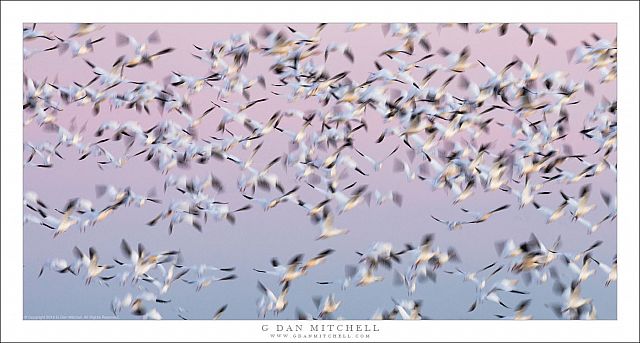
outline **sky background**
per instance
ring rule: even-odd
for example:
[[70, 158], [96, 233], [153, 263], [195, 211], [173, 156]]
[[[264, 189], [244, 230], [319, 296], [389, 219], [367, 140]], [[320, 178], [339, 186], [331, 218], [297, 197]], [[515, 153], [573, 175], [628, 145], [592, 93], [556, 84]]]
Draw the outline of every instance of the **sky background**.
[[[124, 237], [131, 245], [141, 241], [151, 252], [180, 248], [186, 264], [205, 264], [236, 267], [237, 280], [216, 284], [196, 294], [193, 286], [177, 281], [167, 295], [172, 303], [156, 306], [166, 319], [177, 319], [177, 305], [188, 311], [182, 315], [195, 319], [209, 319], [220, 305], [230, 304], [223, 319], [256, 319], [257, 280], [274, 289], [278, 280], [251, 270], [268, 268], [272, 256], [284, 261], [301, 252], [308, 258], [329, 247], [336, 251], [328, 260], [291, 285], [288, 306], [278, 319], [292, 319], [296, 308], [315, 313], [311, 296], [333, 293], [343, 302], [336, 315], [352, 319], [368, 319], [376, 309], [391, 309], [392, 299], [408, 299], [405, 288], [391, 285], [392, 273], [380, 269], [385, 281], [369, 286], [341, 291], [339, 285], [319, 286], [316, 281], [340, 281], [344, 276], [344, 264], [357, 264], [356, 250], [365, 250], [374, 242], [389, 242], [399, 248], [405, 243], [417, 244], [426, 233], [435, 233], [435, 246], [456, 248], [462, 261], [461, 270], [476, 270], [497, 260], [494, 243], [503, 239], [526, 240], [533, 231], [548, 246], [561, 234], [565, 251], [576, 252], [585, 249], [596, 240], [604, 241], [593, 257], [609, 264], [616, 252], [616, 222], [605, 222], [597, 233], [587, 236], [585, 227], [565, 217], [551, 225], [531, 206], [518, 210], [516, 205], [485, 222], [452, 232], [429, 218], [430, 214], [445, 219], [464, 218], [460, 206], [481, 212], [509, 203], [514, 205], [514, 197], [503, 192], [479, 193], [459, 205], [453, 205], [453, 196], [419, 181], [408, 182], [402, 174], [393, 173], [390, 159], [381, 171], [364, 177], [351, 172], [350, 178], [373, 189], [398, 191], [405, 198], [401, 209], [390, 203], [380, 206], [362, 206], [336, 217], [335, 225], [350, 229], [350, 234], [323, 241], [315, 241], [320, 229], [311, 224], [300, 208], [288, 202], [265, 213], [257, 207], [239, 214], [236, 225], [210, 221], [201, 233], [186, 225], [179, 225], [169, 237], [166, 220], [154, 228], [144, 224], [163, 210], [169, 199], [182, 197], [176, 190], [168, 190], [162, 205], [149, 204], [142, 208], [122, 208], [83, 234], [75, 228], [53, 240], [51, 230], [32, 224], [24, 226], [24, 316], [111, 316], [110, 301], [133, 290], [113, 282], [109, 288], [95, 283], [87, 287], [79, 277], [49, 273], [37, 278], [42, 263], [53, 257], [71, 259], [74, 245], [85, 251], [93, 245], [105, 262], [120, 256], [119, 243]], [[571, 131], [567, 139], [576, 153], [592, 154], [596, 145], [579, 137], [583, 119], [603, 97], [616, 99], [615, 83], [600, 84], [598, 71], [589, 71], [586, 65], [567, 62], [566, 52], [589, 38], [591, 31], [611, 41], [616, 35], [615, 24], [528, 24], [532, 27], [547, 27], [559, 43], [556, 47], [537, 37], [532, 47], [526, 45], [526, 35], [513, 24], [503, 38], [494, 31], [476, 34], [474, 24], [468, 33], [456, 26], [437, 30], [435, 24], [419, 24], [420, 29], [431, 33], [428, 37], [434, 51], [442, 47], [455, 52], [469, 45], [471, 61], [480, 60], [497, 71], [516, 56], [531, 64], [538, 54], [542, 72], [565, 71], [576, 81], [589, 80], [595, 87], [595, 95], [578, 94], [579, 104], [568, 107]], [[208, 47], [212, 41], [227, 39], [232, 33], [257, 32], [263, 24], [107, 24], [102, 30], [91, 34], [91, 38], [105, 37], [85, 59], [106, 68], [122, 55], [131, 53], [131, 47], [115, 47], [115, 32], [123, 32], [141, 41], [156, 29], [163, 40], [149, 49], [154, 52], [170, 46], [176, 50], [154, 62], [153, 70], [144, 66], [126, 70], [127, 79], [161, 81], [173, 71], [189, 75], [206, 75], [208, 66], [192, 57], [193, 44]], [[95, 184], [130, 185], [135, 192], [144, 193], [154, 187], [161, 193], [165, 177], [141, 158], [131, 160], [123, 169], [99, 169], [93, 157], [78, 162], [78, 152], [68, 147], [60, 151], [65, 158], [49, 169], [24, 168], [24, 189], [36, 191], [50, 207], [60, 208], [72, 197], [95, 199]], [[333, 74], [348, 70], [350, 79], [364, 82], [377, 60], [385, 66], [392, 66], [379, 52], [398, 44], [398, 38], [383, 35], [378, 23], [356, 32], [345, 33], [347, 24], [329, 24], [321, 34], [323, 46], [330, 42], [349, 43], [356, 59], [353, 64], [337, 53], [330, 55], [326, 68]], [[420, 284], [412, 299], [423, 299], [422, 313], [432, 319], [492, 319], [494, 314], [511, 314], [490, 302], [470, 314], [466, 311], [475, 298], [473, 283], [462, 283], [460, 278], [439, 272], [437, 283]], [[35, 80], [57, 80], [58, 84], [87, 83], [94, 75], [82, 59], [55, 52], [37, 54], [24, 62], [24, 74]], [[88, 107], [68, 105], [59, 114], [59, 122], [67, 127], [74, 116], [80, 126], [87, 120], [86, 142], [93, 141], [92, 133], [104, 120], [137, 121], [146, 129], [161, 118], [154, 107], [151, 116], [124, 109], [110, 111], [104, 104], [100, 116], [94, 117]], [[237, 209], [248, 202], [234, 189], [239, 169], [234, 165], [213, 160], [207, 165], [192, 164], [190, 170], [174, 169], [169, 173], [206, 176], [211, 170], [224, 181], [227, 190], [218, 197]], [[288, 102], [269, 93], [279, 87], [251, 88], [251, 98], [269, 97], [246, 112], [253, 118], [265, 122], [276, 110], [312, 110], [320, 107], [315, 100]], [[582, 296], [593, 298], [600, 319], [616, 319], [616, 284], [604, 288], [605, 273], [599, 272], [582, 286]], [[356, 146], [365, 153], [381, 158], [402, 142], [392, 137], [379, 144], [374, 143], [385, 124], [373, 110], [367, 116], [369, 131], [356, 133]], [[505, 302], [512, 306], [526, 298], [533, 299], [528, 312], [538, 319], [555, 319], [545, 305], [560, 300], [551, 291], [551, 284], [533, 285], [526, 288], [531, 295], [505, 295]], [[616, 194], [616, 177], [608, 171], [588, 180], [593, 184], [591, 201], [599, 206], [586, 218], [593, 221], [606, 216], [606, 208], [599, 196], [600, 189]], [[273, 132], [254, 162], [260, 167], [287, 150], [287, 137]], [[243, 73], [250, 78], [263, 75], [269, 85], [278, 81], [268, 70], [273, 58], [253, 53]], [[552, 208], [562, 202], [558, 190], [576, 197], [581, 184], [545, 187], [554, 193], [539, 201]], [[24, 140], [36, 143], [56, 140], [56, 134], [45, 132], [35, 124], [24, 128]], [[192, 97], [193, 113], [202, 113], [216, 94], [207, 88]], [[514, 141], [507, 130], [492, 124], [490, 136], [483, 139], [504, 146]], [[72, 28], [70, 24], [38, 24], [38, 28], [68, 38]], [[199, 130], [202, 137], [214, 135], [220, 111], [206, 118]], [[296, 185], [295, 178], [277, 165], [272, 169], [280, 175], [287, 190]], [[301, 198], [314, 204], [322, 200], [319, 193], [301, 186]], [[464, 75], [479, 83], [486, 78], [486, 72], [478, 65]], [[283, 118], [282, 127], [292, 129], [301, 125], [297, 118]], [[316, 24], [288, 24], [300, 31], [311, 34]], [[511, 113], [495, 110], [495, 121], [511, 122]], [[25, 43], [30, 48], [52, 46], [50, 41], [40, 40]], [[110, 142], [104, 145], [113, 152], [124, 151], [120, 142]], [[447, 90], [455, 94], [468, 94], [454, 81]], [[583, 169], [581, 164], [570, 162], [565, 165], [569, 170]], [[431, 84], [440, 82], [450, 75], [437, 73]], [[251, 152], [236, 148], [233, 153], [244, 158]], [[173, 113], [164, 117], [184, 124], [184, 120]], [[286, 24], [267, 24], [275, 30], [286, 29]], [[437, 56], [427, 62], [444, 64], [444, 58]], [[244, 128], [230, 126], [231, 132], [244, 134]], [[403, 145], [397, 157], [407, 160]], [[107, 204], [105, 198], [96, 201], [96, 207]], [[422, 57], [420, 47], [410, 59]], [[571, 274], [562, 267], [566, 281]], [[236, 95], [229, 100], [241, 101]]]

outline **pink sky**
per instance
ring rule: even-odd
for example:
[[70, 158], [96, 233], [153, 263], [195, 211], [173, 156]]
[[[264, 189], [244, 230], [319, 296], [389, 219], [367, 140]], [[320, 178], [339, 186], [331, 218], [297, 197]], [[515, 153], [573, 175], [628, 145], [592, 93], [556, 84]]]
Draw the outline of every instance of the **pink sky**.
[[[31, 225], [25, 226], [25, 300], [25, 315], [70, 312], [107, 313], [110, 299], [126, 292], [118, 286], [108, 290], [84, 287], [81, 282], [50, 274], [48, 283], [34, 278], [42, 262], [54, 256], [71, 258], [71, 247], [94, 245], [104, 258], [119, 256], [118, 245], [121, 237], [133, 242], [142, 241], [153, 250], [180, 248], [191, 263], [210, 263], [216, 265], [236, 265], [240, 277], [237, 283], [224, 285], [195, 296], [190, 287], [176, 289], [175, 301], [187, 304], [195, 316], [208, 316], [206, 304], [238, 303], [229, 310], [229, 318], [255, 318], [256, 276], [252, 267], [266, 267], [272, 255], [284, 260], [300, 251], [309, 256], [330, 247], [337, 251], [330, 261], [314, 272], [311, 279], [297, 285], [291, 299], [311, 309], [310, 295], [329, 293], [312, 282], [342, 277], [344, 264], [358, 262], [354, 250], [364, 250], [374, 241], [389, 241], [399, 246], [406, 242], [417, 242], [426, 232], [436, 232], [436, 244], [444, 248], [453, 245], [460, 252], [464, 267], [470, 270], [490, 263], [495, 257], [493, 242], [507, 237], [522, 242], [534, 231], [544, 242], [550, 242], [561, 233], [567, 250], [573, 251], [586, 247], [598, 238], [605, 242], [597, 254], [608, 262], [616, 251], [616, 222], [607, 222], [594, 236], [587, 236], [584, 227], [565, 218], [551, 225], [545, 225], [544, 218], [531, 207], [520, 210], [515, 206], [470, 230], [449, 232], [428, 217], [432, 214], [445, 218], [461, 217], [460, 206], [452, 206], [453, 197], [417, 181], [409, 182], [399, 174], [392, 173], [390, 159], [382, 171], [364, 179], [352, 173], [351, 177], [373, 189], [395, 190], [404, 195], [404, 206], [399, 209], [390, 204], [380, 207], [362, 207], [336, 218], [336, 225], [351, 229], [348, 235], [326, 241], [313, 241], [319, 232], [295, 205], [287, 204], [266, 213], [257, 208], [239, 215], [235, 227], [225, 223], [207, 224], [203, 234], [181, 224], [169, 238], [164, 221], [159, 227], [151, 228], [143, 224], [163, 209], [162, 205], [123, 209], [84, 235], [75, 230], [53, 241], [47, 229]], [[543, 26], [548, 28], [558, 42], [556, 47], [537, 37], [532, 47], [527, 46], [525, 33], [513, 25], [503, 38], [494, 31], [476, 34], [474, 24], [468, 33], [456, 26], [438, 31], [435, 24], [418, 24], [426, 33], [435, 53], [441, 46], [456, 52], [469, 45], [472, 61], [479, 60], [498, 71], [516, 56], [531, 64], [538, 55], [543, 72], [566, 71], [576, 82], [587, 80], [596, 86], [596, 96], [579, 95], [580, 103], [569, 108], [571, 133], [567, 140], [577, 153], [592, 153], [596, 146], [577, 135], [585, 116], [603, 98], [616, 99], [616, 82], [600, 84], [598, 71], [588, 71], [586, 65], [567, 62], [566, 52], [594, 32], [610, 41], [616, 37], [616, 24], [527, 24], [533, 28]], [[189, 75], [205, 75], [208, 67], [191, 56], [193, 44], [208, 47], [213, 40], [224, 40], [234, 33], [257, 32], [262, 24], [108, 24], [90, 37], [105, 37], [85, 59], [106, 69], [121, 55], [131, 53], [131, 47], [115, 47], [115, 32], [122, 32], [141, 40], [157, 29], [163, 41], [151, 47], [152, 52], [171, 46], [176, 50], [154, 62], [154, 68], [140, 67], [126, 70], [126, 78], [133, 80], [162, 80], [173, 71]], [[66, 160], [56, 160], [52, 169], [24, 168], [24, 190], [35, 190], [48, 203], [59, 208], [70, 198], [77, 196], [95, 199], [95, 184], [131, 185], [134, 191], [142, 193], [155, 186], [161, 193], [164, 177], [141, 159], [132, 160], [122, 169], [98, 170], [94, 156], [79, 162], [77, 151], [66, 148], [60, 151]], [[373, 24], [357, 32], [345, 33], [346, 24], [329, 24], [322, 33], [322, 50], [327, 42], [348, 43], [356, 56], [353, 64], [339, 54], [330, 55], [326, 68], [333, 74], [348, 70], [350, 79], [362, 83], [374, 69], [374, 60], [392, 66], [380, 52], [399, 43], [397, 38], [383, 36], [379, 24]], [[37, 55], [24, 62], [24, 74], [35, 80], [58, 80], [59, 84], [86, 83], [94, 76], [82, 59], [50, 52]], [[442, 318], [452, 318], [465, 311], [474, 294], [471, 288], [445, 276], [428, 290], [422, 289], [416, 296], [427, 297], [427, 305], [442, 311]], [[161, 118], [154, 107], [151, 116], [124, 109], [110, 111], [105, 104], [99, 116], [93, 117], [89, 108], [69, 105], [59, 115], [59, 122], [67, 127], [74, 116], [80, 124], [89, 121], [84, 139], [89, 142], [97, 139], [91, 135], [101, 123], [108, 120], [135, 120], [148, 128]], [[251, 99], [270, 98], [247, 111], [252, 118], [265, 122], [277, 110], [319, 108], [315, 101], [288, 102], [268, 92], [281, 90], [271, 86], [264, 90], [256, 86], [251, 89]], [[238, 208], [248, 202], [234, 190], [239, 169], [234, 165], [214, 161], [204, 166], [193, 164], [191, 170], [175, 170], [171, 172], [204, 176], [212, 170], [224, 180], [228, 190], [221, 196]], [[345, 306], [345, 316], [368, 317], [376, 308], [371, 302], [383, 291], [403, 298], [404, 290], [390, 286], [390, 272], [386, 284], [351, 292], [348, 297], [353, 303]], [[403, 142], [389, 139], [380, 144], [374, 143], [385, 123], [371, 111], [368, 131], [357, 134], [357, 148], [374, 156], [381, 157]], [[615, 318], [616, 288], [600, 288], [600, 274], [597, 286], [585, 286], [584, 292], [595, 298], [602, 318]], [[503, 192], [477, 194], [462, 205], [481, 212], [514, 201]], [[605, 173], [590, 180], [594, 185], [592, 198], [598, 205], [591, 218], [599, 218], [607, 212], [599, 197], [600, 189], [616, 194], [616, 180], [613, 174]], [[263, 165], [287, 150], [286, 136], [273, 133], [256, 158], [255, 165]], [[268, 85], [279, 82], [268, 70], [272, 57], [252, 54], [244, 73], [249, 77], [264, 76]], [[36, 143], [55, 139], [55, 134], [44, 132], [34, 124], [24, 128], [24, 140]], [[207, 89], [192, 97], [193, 113], [202, 113], [216, 94]], [[553, 295], [541, 288], [531, 291], [540, 297], [531, 311], [543, 317], [549, 314], [542, 304]], [[39, 24], [37, 28], [66, 38], [72, 30], [69, 24]], [[201, 138], [213, 135], [221, 114], [217, 112], [207, 118], [200, 129]], [[507, 144], [513, 140], [507, 131], [494, 125], [487, 139]], [[551, 206], [560, 202], [559, 189], [577, 196], [579, 184], [560, 188], [549, 187], [555, 194], [545, 201]], [[487, 74], [479, 65], [463, 74], [478, 83], [486, 79]], [[274, 170], [284, 176], [285, 188], [290, 189], [297, 181], [278, 166]], [[322, 198], [313, 190], [301, 188], [301, 196], [318, 201]], [[316, 24], [290, 24], [298, 31], [312, 33]], [[464, 299], [449, 299], [448, 288], [466, 292]], [[25, 44], [31, 48], [52, 46], [50, 41], [39, 40]], [[296, 118], [284, 118], [282, 127], [295, 128], [300, 124]], [[511, 113], [495, 111], [495, 120], [511, 121]], [[468, 318], [491, 317], [493, 309], [486, 309]], [[448, 91], [462, 95], [467, 94], [454, 81]], [[416, 46], [416, 53], [407, 60], [419, 59], [426, 53]], [[121, 143], [111, 142], [104, 146], [121, 152]], [[436, 85], [450, 75], [442, 73], [432, 80]], [[267, 24], [274, 29], [288, 30], [284, 24]], [[449, 312], [442, 310], [448, 300], [455, 305]], [[443, 57], [437, 56], [428, 62], [444, 64]], [[243, 127], [229, 127], [235, 134], [244, 133]], [[164, 117], [183, 123], [176, 113]], [[247, 156], [249, 152], [236, 149], [237, 156]], [[78, 295], [89, 297], [86, 302], [77, 302]], [[57, 294], [55, 300], [42, 302], [53, 294]], [[581, 165], [568, 163], [568, 168], [577, 169]], [[439, 300], [429, 294], [445, 294]], [[174, 190], [167, 198], [180, 196]], [[242, 101], [237, 96], [230, 101]]]

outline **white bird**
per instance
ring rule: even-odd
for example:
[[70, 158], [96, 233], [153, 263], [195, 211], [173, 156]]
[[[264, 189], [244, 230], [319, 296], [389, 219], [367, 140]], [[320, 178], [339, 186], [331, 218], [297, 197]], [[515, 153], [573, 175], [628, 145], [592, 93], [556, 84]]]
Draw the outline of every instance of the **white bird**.
[[462, 208], [461, 210], [464, 212], [469, 213], [473, 215], [474, 219], [471, 223], [479, 223], [483, 222], [487, 220], [494, 214], [509, 208], [511, 206], [508, 204], [506, 204], [483, 214], [476, 212], [472, 212], [466, 209]]
[[258, 289], [264, 294], [266, 301], [264, 306], [261, 310], [262, 316], [266, 315], [266, 312], [273, 311], [276, 316], [281, 312], [287, 307], [288, 303], [287, 297], [289, 289], [289, 284], [285, 283], [280, 293], [277, 297], [274, 292], [269, 289], [262, 284], [262, 282], [258, 281]]
[[333, 223], [334, 219], [333, 214], [329, 214], [320, 220], [322, 226], [320, 235], [315, 239], [317, 240], [326, 239], [337, 236], [342, 235], [349, 233], [349, 230], [335, 227]]
[[381, 170], [383, 162], [395, 153], [399, 148], [399, 146], [397, 146], [392, 152], [387, 155], [382, 159], [380, 160], [376, 160], [373, 158], [361, 152], [358, 149], [354, 149], [357, 153], [367, 160], [370, 164], [371, 163], [373, 168], [376, 172]]
[[581, 268], [573, 261], [569, 259], [566, 255], [562, 255], [562, 260], [568, 267], [572, 272], [576, 274], [576, 283], [580, 283], [585, 281], [595, 273], [595, 270], [590, 269], [591, 256], [588, 254], [583, 257], [583, 264]]
[[460, 221], [456, 220], [452, 221], [447, 221], [439, 219], [431, 214], [431, 218], [438, 222], [446, 225], [448, 230], [450, 231], [454, 231], [461, 230], [463, 226], [464, 225], [472, 223], [473, 222], [467, 221]]
[[55, 40], [50, 36], [54, 35], [50, 32], [48, 32], [40, 31], [36, 30], [36, 23], [32, 23], [34, 24], [30, 27], [24, 27], [23, 30], [23, 39], [24, 41], [28, 41], [33, 40], [37, 38], [42, 38], [51, 41]]
[[374, 204], [378, 205], [382, 205], [384, 203], [388, 201], [392, 201], [396, 206], [401, 207], [403, 202], [403, 198], [401, 194], [397, 192], [393, 191], [389, 191], [385, 193], [380, 192], [378, 189], [374, 191], [365, 193], [364, 197], [369, 206], [373, 197]]
[[393, 299], [391, 300], [396, 304], [395, 308], [400, 316], [404, 320], [419, 320], [424, 319], [420, 312], [422, 304], [422, 301], [412, 300], [404, 300], [399, 302]]
[[55, 47], [58, 49], [60, 55], [64, 54], [68, 49], [71, 53], [72, 57], [76, 57], [85, 55], [94, 52], [94, 44], [102, 41], [106, 38], [102, 37], [95, 39], [88, 39], [84, 42], [80, 42], [75, 40], [67, 39], [66, 40], [59, 37], [55, 37], [61, 42]]
[[537, 28], [532, 30], [528, 28], [525, 24], [518, 24], [518, 27], [522, 30], [527, 34], [527, 42], [530, 47], [533, 44], [535, 36], [540, 35], [544, 39], [553, 45], [556, 45], [557, 43], [554, 37], [549, 33], [548, 29], [544, 28]]
[[232, 280], [237, 278], [236, 274], [233, 274], [218, 278], [214, 276], [201, 276], [196, 280], [190, 280], [182, 279], [183, 282], [190, 284], [195, 284], [196, 286], [195, 291], [198, 292], [207, 287], [211, 286], [214, 282], [218, 282]]
[[605, 283], [605, 286], [609, 286], [612, 282], [616, 282], [617, 280], [618, 275], [617, 268], [617, 258], [618, 257], [614, 258], [613, 264], [610, 266], [601, 262], [598, 261], [590, 257], [593, 261], [597, 263], [599, 268], [605, 273], [607, 274], [607, 279]]
[[529, 320], [534, 318], [530, 315], [527, 315], [524, 313], [528, 307], [532, 299], [528, 299], [521, 302], [515, 307], [514, 311], [514, 315], [510, 316], [498, 315], [495, 316], [501, 319], [523, 320]]
[[584, 185], [580, 190], [580, 198], [577, 200], [568, 196], [561, 191], [560, 192], [565, 201], [567, 201], [570, 207], [572, 207], [575, 211], [573, 216], [574, 220], [581, 218], [591, 211], [596, 208], [596, 204], [588, 204], [589, 197], [590, 193], [590, 185]]
[[32, 49], [25, 47], [23, 47], [23, 60], [27, 60], [34, 56], [34, 55], [39, 54], [45, 52], [54, 50], [58, 48], [57, 44], [56, 46], [50, 47], [48, 48]]
[[436, 273], [433, 271], [426, 268], [428, 267], [424, 264], [422, 264], [415, 268], [413, 266], [409, 266], [404, 273], [394, 269], [394, 284], [399, 285], [404, 285], [407, 289], [408, 295], [413, 295], [416, 291], [418, 281], [419, 282], [423, 283], [429, 280], [436, 282]]
[[156, 308], [148, 310], [145, 306], [144, 302], [153, 302], [162, 304], [170, 302], [167, 300], [160, 299], [150, 292], [144, 292], [134, 298], [131, 293], [127, 293], [122, 299], [114, 298], [111, 304], [111, 309], [115, 316], [124, 309], [129, 310], [132, 315], [139, 316], [143, 319], [148, 319], [159, 320], [163, 318]]
[[162, 252], [156, 255], [147, 254], [143, 245], [139, 243], [136, 250], [132, 250], [128, 243], [123, 239], [121, 242], [120, 247], [123, 254], [129, 261], [129, 263], [125, 263], [117, 260], [114, 261], [120, 265], [126, 266], [131, 269], [131, 281], [135, 282], [142, 278], [151, 270], [156, 268], [159, 264], [170, 261], [180, 252], [176, 251], [170, 251]]
[[89, 256], [85, 255], [78, 247], [74, 247], [73, 252], [77, 259], [79, 265], [78, 272], [81, 266], [87, 268], [87, 273], [85, 281], [87, 285], [91, 283], [92, 279], [99, 277], [101, 280], [106, 281], [111, 279], [115, 277], [115, 275], [109, 276], [99, 276], [105, 271], [113, 268], [115, 266], [109, 265], [99, 265], [98, 262], [99, 257], [94, 247], [89, 247]]
[[565, 208], [568, 206], [568, 202], [565, 201], [558, 206], [558, 208], [554, 210], [543, 206], [538, 205], [534, 200], [533, 204], [535, 208], [546, 215], [547, 219], [547, 224], [551, 223], [559, 219], [563, 216], [565, 212]]
[[322, 297], [313, 297], [312, 299], [316, 307], [319, 311], [318, 318], [324, 319], [333, 314], [340, 306], [342, 302], [335, 299], [335, 294], [330, 294], [329, 296], [325, 297], [323, 302]]
[[187, 268], [182, 268], [178, 271], [176, 271], [176, 266], [172, 263], [167, 270], [162, 264], [158, 264], [158, 268], [161, 272], [161, 278], [157, 279], [151, 277], [142, 279], [145, 281], [151, 282], [157, 288], [161, 295], [167, 293], [172, 284], [176, 281], [180, 279], [191, 270]]
[[68, 273], [75, 275], [77, 275], [77, 273], [67, 261], [63, 259], [55, 258], [43, 264], [39, 272], [38, 277], [41, 277], [44, 271], [44, 269], [48, 269], [55, 272], [63, 274]]
[[73, 31], [70, 36], [71, 37], [77, 37], [86, 35], [94, 32], [100, 30], [106, 26], [92, 23], [78, 23], [72, 25], [73, 27]]

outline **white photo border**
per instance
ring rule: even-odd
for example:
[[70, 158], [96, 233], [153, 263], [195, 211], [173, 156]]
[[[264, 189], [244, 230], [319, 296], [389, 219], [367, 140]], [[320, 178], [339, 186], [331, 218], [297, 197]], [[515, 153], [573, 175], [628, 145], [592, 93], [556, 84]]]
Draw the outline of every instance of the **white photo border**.
[[[618, 23], [618, 111], [623, 114], [619, 128], [618, 182], [625, 190], [619, 193], [618, 240], [619, 271], [617, 320], [603, 321], [461, 321], [424, 321], [418, 322], [392, 321], [344, 321], [343, 324], [376, 324], [380, 331], [370, 333], [369, 341], [450, 341], [455, 340], [492, 341], [600, 341], [638, 341], [638, 259], [639, 226], [638, 215], [638, 130], [639, 126], [638, 87], [638, 2], [327, 2], [106, 2], [53, 2], [1, 2], [2, 48], [1, 121], [1, 205], [1, 300], [2, 340], [61, 341], [93, 340], [180, 341], [229, 341], [250, 340], [277, 341], [268, 334], [277, 325], [296, 324], [291, 321], [228, 320], [220, 321], [168, 321], [156, 322], [122, 321], [23, 321], [22, 255], [22, 153], [17, 141], [22, 139], [22, 119], [17, 113], [22, 103], [22, 58], [21, 25], [28, 22], [189, 22], [225, 23], [244, 22], [531, 22], [597, 22]], [[320, 340], [342, 340], [346, 338], [325, 337]], [[269, 325], [268, 330], [263, 332], [263, 325]]]

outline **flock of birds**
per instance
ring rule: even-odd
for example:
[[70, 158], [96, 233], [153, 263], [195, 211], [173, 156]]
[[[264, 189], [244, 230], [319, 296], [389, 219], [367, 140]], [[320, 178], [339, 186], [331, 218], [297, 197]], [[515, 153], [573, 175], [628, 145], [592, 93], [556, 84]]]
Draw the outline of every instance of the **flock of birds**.
[[[404, 199], [399, 192], [374, 189], [366, 179], [388, 165], [405, 181], [419, 183], [424, 191], [447, 190], [453, 204], [463, 206], [460, 218], [452, 219], [433, 214], [425, 219], [454, 231], [488, 221], [504, 212], [531, 206], [550, 223], [567, 216], [591, 235], [605, 222], [617, 219], [616, 194], [600, 188], [601, 204], [590, 195], [594, 187], [588, 180], [603, 173], [617, 174], [617, 101], [604, 99], [586, 116], [579, 131], [569, 129], [569, 110], [584, 95], [595, 96], [598, 88], [588, 82], [572, 80], [566, 72], [541, 70], [538, 58], [531, 62], [516, 57], [505, 66], [493, 66], [474, 59], [468, 46], [458, 52], [432, 46], [430, 35], [415, 24], [383, 24], [381, 34], [398, 42], [381, 52], [366, 80], [353, 80], [347, 72], [332, 73], [325, 67], [328, 59], [344, 59], [344, 63], [359, 63], [349, 43], [323, 42], [324, 23], [307, 33], [288, 25], [277, 31], [265, 25], [259, 32], [234, 34], [207, 47], [195, 45], [190, 53], [162, 46], [157, 30], [144, 39], [119, 33], [114, 37], [101, 36], [102, 24], [77, 24], [68, 38], [41, 30], [34, 24], [23, 29], [25, 61], [36, 54], [70, 54], [81, 68], [90, 68], [94, 78], [70, 84], [24, 77], [23, 123], [57, 135], [51, 141], [35, 142], [25, 139], [24, 168], [53, 168], [67, 158], [96, 164], [99, 169], [126, 169], [130, 159], [144, 160], [164, 176], [163, 192], [100, 184], [95, 187], [96, 199], [72, 198], [56, 207], [33, 191], [24, 192], [24, 222], [50, 230], [53, 238], [100, 227], [121, 208], [155, 206], [162, 209], [146, 225], [168, 225], [169, 235], [188, 226], [202, 232], [211, 220], [234, 223], [257, 209], [265, 211], [290, 203], [292, 215], [305, 214], [318, 228], [317, 240], [332, 240], [351, 231], [335, 223], [341, 214], [368, 204], [378, 206], [389, 202], [402, 207]], [[295, 319], [340, 319], [339, 309], [351, 289], [386, 281], [382, 270], [391, 270], [393, 284], [407, 289], [407, 299], [383, 304], [371, 319], [428, 319], [420, 299], [411, 299], [417, 288], [446, 274], [476, 286], [468, 312], [493, 302], [498, 319], [532, 319], [526, 310], [532, 300], [524, 286], [532, 283], [549, 284], [559, 297], [545, 305], [560, 319], [595, 319], [596, 309], [591, 298], [581, 295], [581, 287], [597, 271], [606, 274], [606, 287], [617, 280], [617, 258], [598, 256], [599, 239], [577, 252], [563, 251], [560, 236], [555, 242], [543, 242], [534, 235], [522, 243], [509, 239], [496, 242], [497, 259], [478, 271], [463, 270], [455, 247], [438, 247], [433, 233], [401, 246], [376, 241], [345, 266], [345, 275], [318, 284], [339, 289], [313, 300], [317, 311], [308, 313], [296, 306]], [[110, 260], [101, 259], [95, 248], [73, 248], [73, 258], [53, 258], [42, 265], [38, 278], [49, 271], [83, 277], [86, 284], [120, 284], [130, 291], [110, 302], [111, 311], [118, 317], [123, 311], [140, 318], [161, 319], [173, 284], [181, 281], [200, 291], [221, 282], [236, 282], [235, 267], [209, 264], [185, 265], [180, 249], [151, 253], [141, 244], [132, 247], [124, 238], [120, 243], [122, 255]], [[302, 253], [291, 257], [285, 265], [276, 258], [254, 269], [258, 280], [257, 317], [276, 316], [288, 307], [288, 291], [335, 253], [329, 247], [306, 260]], [[568, 59], [600, 73], [602, 84], [616, 80], [617, 44], [595, 34], [567, 54]], [[556, 44], [556, 40], [546, 28], [533, 28], [523, 24], [441, 24], [437, 30], [465, 30], [479, 34], [521, 35], [528, 45]], [[208, 70], [198, 76], [174, 72], [161, 80], [133, 80], [126, 75], [131, 68], [154, 68], [167, 54], [189, 53]], [[225, 184], [215, 172], [192, 177], [179, 172], [193, 164], [212, 165], [223, 163], [237, 168], [237, 185]], [[467, 209], [465, 202], [481, 191], [511, 194], [513, 202], [482, 212]], [[99, 120], [101, 112], [119, 109], [157, 119], [154, 126], [144, 127], [134, 119], [100, 122], [95, 132], [87, 132], [87, 122]], [[256, 119], [274, 97], [317, 102], [312, 111], [277, 109], [266, 121]], [[106, 45], [129, 46], [129, 53], [102, 67], [91, 61], [94, 50], [109, 49]], [[270, 57], [273, 63], [262, 75], [250, 77], [244, 71], [254, 55]], [[374, 135], [371, 144], [392, 140], [397, 147], [389, 151], [365, 151], [360, 143]], [[490, 141], [490, 130], [498, 127], [508, 130], [512, 139], [506, 148]], [[587, 152], [566, 142], [570, 131], [591, 142], [598, 150]], [[198, 93], [209, 93], [210, 107], [200, 110], [192, 107], [191, 98]], [[290, 151], [275, 151], [268, 146], [273, 136], [288, 138]], [[81, 106], [87, 113], [70, 120], [63, 115], [68, 106]], [[234, 188], [246, 201], [231, 205], [222, 195]], [[579, 194], [548, 190], [561, 185], [579, 185]], [[345, 24], [345, 38], [368, 24]], [[470, 68], [484, 68], [485, 79], [468, 77]], [[52, 46], [43, 49], [29, 48], [34, 40], [47, 40]], [[518, 294], [522, 301], [511, 305], [503, 299], [506, 293]], [[257, 99], [250, 97], [255, 86], [272, 95]], [[375, 133], [367, 122], [378, 118], [385, 124]], [[608, 208], [605, 217], [592, 217], [596, 205]], [[253, 162], [258, 154], [272, 155], [264, 166]], [[212, 310], [212, 319], [221, 319], [228, 305]], [[179, 307], [178, 316], [187, 320], [186, 310]], [[458, 82], [460, 90], [450, 90], [452, 81]], [[124, 153], [117, 153], [116, 145], [124, 146]], [[274, 171], [279, 164], [287, 174]], [[269, 288], [270, 277], [279, 282]], [[441, 74], [445, 82], [433, 82]], [[442, 57], [442, 64], [430, 62]]]

